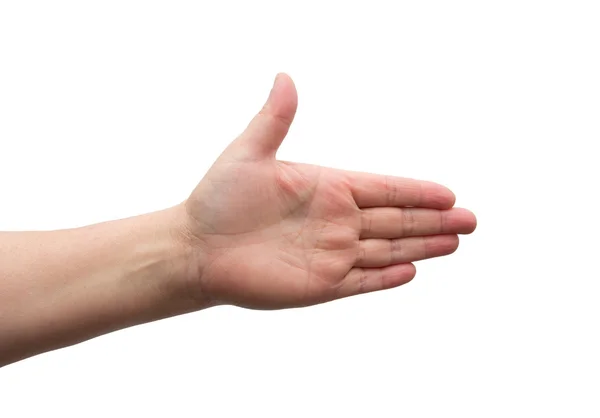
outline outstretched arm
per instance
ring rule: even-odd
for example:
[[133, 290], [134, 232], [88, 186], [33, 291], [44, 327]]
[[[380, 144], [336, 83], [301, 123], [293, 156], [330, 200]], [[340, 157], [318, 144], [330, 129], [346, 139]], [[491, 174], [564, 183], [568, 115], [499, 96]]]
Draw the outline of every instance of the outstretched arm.
[[122, 328], [202, 308], [200, 295], [191, 293], [186, 281], [190, 253], [177, 236], [185, 208], [179, 206], [161, 212], [69, 230], [38, 232], [0, 232], [0, 366], [43, 352], [74, 344]]
[[277, 309], [311, 305], [357, 294], [396, 287], [410, 281], [416, 273], [413, 261], [454, 253], [458, 245], [458, 234], [471, 233], [477, 224], [474, 215], [467, 210], [453, 208], [455, 197], [449, 189], [435, 183], [395, 177], [345, 171], [275, 160], [275, 155], [293, 120], [297, 102], [295, 87], [289, 77], [281, 74], [276, 81], [267, 102], [245, 131], [224, 151], [187, 200], [180, 205], [155, 213], [76, 229], [59, 231], [0, 233], [0, 365], [79, 342], [115, 330], [216, 305], [229, 304], [256, 309]]

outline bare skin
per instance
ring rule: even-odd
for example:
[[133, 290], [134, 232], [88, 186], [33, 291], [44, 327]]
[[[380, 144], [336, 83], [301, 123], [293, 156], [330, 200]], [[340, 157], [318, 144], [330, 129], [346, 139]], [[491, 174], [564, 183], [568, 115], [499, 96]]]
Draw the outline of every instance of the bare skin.
[[297, 104], [296, 90], [290, 77], [280, 74], [264, 107], [237, 139], [225, 150], [186, 201], [170, 209], [133, 218], [65, 231], [0, 234], [0, 365], [79, 342], [121, 328], [226, 303], [254, 309], [277, 309], [312, 305], [354, 295], [401, 286], [415, 277], [414, 261], [451, 254], [458, 248], [458, 235], [474, 232], [476, 217], [468, 210], [453, 208], [455, 195], [443, 186], [429, 182], [372, 174], [352, 172], [276, 160], [275, 155], [293, 120]]

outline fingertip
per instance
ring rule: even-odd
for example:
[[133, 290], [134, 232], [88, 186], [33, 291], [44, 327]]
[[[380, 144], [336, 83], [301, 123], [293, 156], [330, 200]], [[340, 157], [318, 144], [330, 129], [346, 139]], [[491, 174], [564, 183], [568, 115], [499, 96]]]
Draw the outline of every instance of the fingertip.
[[288, 84], [294, 85], [293, 79], [292, 79], [290, 75], [284, 72], [278, 72], [275, 77], [274, 81], [274, 85], [278, 84], [280, 82]]
[[278, 73], [275, 78], [273, 85], [266, 102], [259, 114], [266, 116], [271, 120], [275, 122], [276, 130], [279, 131], [279, 135], [283, 140], [282, 134], [284, 137], [292, 123], [296, 113], [298, 100], [296, 87], [293, 81], [289, 75], [285, 73]]
[[416, 275], [416, 266], [412, 263], [405, 263], [392, 266], [386, 268], [388, 271], [387, 279], [385, 284], [385, 288], [392, 288], [400, 286], [405, 284], [411, 281]]
[[456, 201], [455, 193], [447, 187], [438, 183], [426, 181], [422, 186], [424, 195], [421, 200], [424, 207], [428, 207], [445, 210], [446, 209], [452, 209]]
[[407, 266], [408, 266], [407, 268], [410, 273], [410, 277], [409, 281], [413, 279], [416, 275], [417, 269], [416, 271], [416, 266], [412, 263], [408, 263]]
[[297, 94], [295, 86], [290, 76], [285, 73], [280, 73], [276, 76], [268, 97], [262, 108], [252, 120], [246, 129], [240, 136], [236, 142], [242, 153], [254, 159], [267, 157], [274, 158], [279, 147], [286, 136], [295, 116], [297, 105]]
[[447, 244], [447, 251], [446, 255], [448, 255], [452, 254], [457, 251], [458, 248], [460, 243], [460, 239], [458, 235], [446, 235], [448, 241]]
[[456, 202], [456, 196], [452, 190], [445, 186], [439, 184], [440, 190], [439, 192], [440, 200], [439, 204], [441, 209], [449, 209], [453, 208]]
[[449, 255], [454, 253], [458, 248], [460, 243], [459, 236], [455, 234], [449, 234], [445, 235], [441, 235], [430, 238], [428, 253], [432, 257], [436, 257]]
[[477, 219], [474, 213], [468, 209], [462, 208], [455, 208], [454, 210], [460, 214], [460, 222], [462, 227], [460, 231], [461, 234], [470, 234], [474, 232], [477, 226]]
[[468, 228], [466, 234], [470, 234], [474, 232], [476, 230], [478, 222], [476, 217], [475, 214], [470, 211], [468, 211], [470, 214]]
[[446, 188], [448, 197], [448, 202], [449, 208], [455, 207], [454, 206], [456, 202], [456, 195], [450, 189]]
[[277, 118], [283, 120], [286, 124], [291, 124], [296, 111], [298, 99], [295, 84], [291, 77], [287, 73], [281, 72], [276, 75], [266, 106], [265, 106], [270, 113]]

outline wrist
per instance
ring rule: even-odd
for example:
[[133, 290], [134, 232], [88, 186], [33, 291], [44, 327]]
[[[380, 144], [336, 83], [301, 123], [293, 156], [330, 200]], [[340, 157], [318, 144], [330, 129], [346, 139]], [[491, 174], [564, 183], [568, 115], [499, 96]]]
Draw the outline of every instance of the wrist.
[[163, 213], [167, 220], [162, 224], [167, 227], [165, 231], [170, 242], [165, 257], [169, 266], [169, 273], [166, 278], [172, 287], [174, 291], [193, 304], [195, 311], [219, 304], [211, 298], [204, 290], [201, 285], [201, 280], [203, 268], [206, 264], [207, 254], [200, 239], [191, 232], [193, 226], [186, 210], [185, 202], [168, 209]]

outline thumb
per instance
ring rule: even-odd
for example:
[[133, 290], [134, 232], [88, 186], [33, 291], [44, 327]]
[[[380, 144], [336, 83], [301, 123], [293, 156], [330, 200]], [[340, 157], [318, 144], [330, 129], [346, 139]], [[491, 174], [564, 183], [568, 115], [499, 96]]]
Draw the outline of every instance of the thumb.
[[296, 112], [297, 106], [297, 92], [294, 84], [291, 78], [287, 74], [279, 73], [275, 79], [273, 87], [267, 100], [262, 109], [252, 120], [246, 129], [241, 135], [239, 139], [241, 143], [246, 149], [246, 151], [259, 158], [274, 157], [280, 145], [287, 134]]

